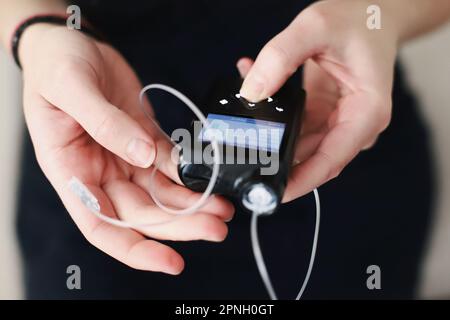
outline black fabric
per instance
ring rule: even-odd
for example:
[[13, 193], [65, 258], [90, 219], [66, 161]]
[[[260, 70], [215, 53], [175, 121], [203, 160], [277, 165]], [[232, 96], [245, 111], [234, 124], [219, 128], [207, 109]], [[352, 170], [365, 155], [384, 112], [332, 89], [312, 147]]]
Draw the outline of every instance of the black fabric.
[[[433, 172], [428, 134], [417, 107], [398, 70], [395, 78], [393, 119], [389, 128], [382, 134], [374, 148], [359, 155], [338, 178], [320, 189], [323, 214], [316, 262], [309, 285], [304, 295], [305, 299], [356, 298], [413, 298], [432, 210]], [[229, 237], [221, 244], [201, 242], [171, 243], [186, 258], [186, 270], [178, 277], [133, 270], [112, 259], [87, 243], [69, 217], [57, 196], [37, 165], [31, 144], [27, 137], [24, 150], [18, 217], [18, 231], [25, 264], [26, 293], [29, 298], [121, 298], [129, 299], [200, 298], [234, 298], [239, 299], [268, 298], [253, 260], [249, 234], [249, 215], [239, 211], [231, 223]], [[239, 57], [245, 55], [254, 57], [265, 43], [289, 23], [309, 2], [302, 1], [178, 1], [127, 1], [125, 5], [114, 5], [109, 1], [77, 1], [92, 23], [103, 32], [133, 65], [144, 83], [159, 82], [174, 86], [197, 101], [204, 95], [210, 83], [215, 77], [236, 72], [234, 65]], [[314, 225], [314, 201], [311, 194], [282, 207], [276, 215], [261, 219], [260, 232], [261, 243], [275, 287], [281, 298], [293, 298], [306, 273], [311, 248]], [[180, 126], [188, 115], [185, 108], [163, 94], [151, 98], [158, 117], [166, 131]], [[67, 290], [66, 285], [66, 267], [72, 264], [80, 265], [82, 272], [82, 290]], [[366, 286], [366, 268], [373, 264], [380, 265], [382, 274], [382, 290], [369, 291]]]

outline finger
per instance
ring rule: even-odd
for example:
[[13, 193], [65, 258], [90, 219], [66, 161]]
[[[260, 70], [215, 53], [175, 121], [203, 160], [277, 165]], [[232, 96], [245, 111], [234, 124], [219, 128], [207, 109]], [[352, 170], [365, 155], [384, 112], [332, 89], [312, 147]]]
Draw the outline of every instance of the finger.
[[304, 87], [308, 94], [313, 93], [317, 94], [321, 93], [325, 95], [324, 100], [332, 102], [335, 102], [340, 95], [339, 87], [336, 80], [312, 59], [308, 59], [305, 63], [303, 69], [303, 79]]
[[303, 130], [304, 133], [318, 131], [322, 125], [326, 124], [330, 113], [334, 111], [337, 103], [341, 95], [336, 81], [323, 69], [316, 63], [312, 59], [308, 59], [305, 64], [303, 69], [304, 81], [304, 87], [307, 92], [305, 106], [305, 114]]
[[[176, 251], [169, 247], [153, 240], [149, 240], [134, 230], [117, 227], [107, 223], [95, 217], [69, 189], [66, 187], [59, 193], [66, 207], [79, 229], [90, 243], [110, 256], [135, 269], [162, 272], [175, 275], [180, 273], [184, 267], [184, 263], [183, 259]], [[97, 186], [87, 184], [89, 189], [99, 201], [102, 212], [106, 213], [110, 216], [116, 215], [106, 194]]]
[[248, 73], [243, 83], [240, 94], [250, 101], [257, 102], [273, 95], [307, 58], [312, 57], [320, 48], [320, 38], [317, 34], [317, 29], [307, 28], [307, 24], [298, 18], [293, 21], [286, 29], [272, 39], [263, 47], [251, 69]]
[[283, 200], [285, 202], [290, 201], [307, 193], [340, 174], [343, 169], [361, 150], [371, 139], [384, 129], [381, 121], [376, 117], [380, 117], [379, 112], [380, 106], [376, 102], [372, 102], [370, 97], [366, 94], [362, 93], [355, 93], [357, 94], [343, 98], [340, 102], [337, 110], [333, 116], [335, 123], [330, 130], [328, 134], [324, 137], [317, 150], [312, 156], [302, 163], [293, 168]]
[[[129, 102], [128, 108], [132, 117], [149, 133], [153, 140], [157, 150], [154, 162], [154, 166], [159, 168], [158, 169], [172, 180], [181, 185], [182, 183], [178, 173], [179, 153], [178, 149], [176, 149], [176, 144], [172, 141], [170, 136], [162, 129], [157, 121], [150, 112], [153, 110], [146, 96], [144, 96], [142, 107], [139, 100], [140, 90], [134, 95], [135, 99]], [[143, 110], [143, 108], [150, 111], [148, 112]]]
[[175, 216], [164, 212], [158, 208], [152, 203], [148, 194], [136, 185], [131, 182], [123, 180], [115, 180], [104, 185], [104, 190], [109, 197], [118, 215], [123, 220], [128, 222], [154, 224], [156, 225], [138, 229], [153, 238], [177, 241], [204, 240], [219, 242], [225, 239], [228, 230], [226, 224], [217, 217], [210, 214], [200, 213], [184, 216]]
[[140, 167], [148, 167], [152, 164], [155, 157], [155, 146], [151, 137], [138, 123], [125, 112], [108, 102], [100, 88], [99, 80], [94, 70], [86, 63], [82, 61], [69, 61], [63, 66], [59, 66], [56, 74], [53, 78], [53, 83], [46, 85], [43, 94], [44, 98], [71, 116], [88, 132], [91, 137], [104, 147], [131, 164]]
[[304, 161], [313, 155], [316, 151], [321, 142], [325, 136], [325, 132], [318, 132], [316, 133], [310, 133], [303, 135], [299, 137], [296, 143], [293, 165], [297, 165]]
[[[287, 202], [297, 198], [311, 191], [315, 188], [336, 177], [344, 167], [360, 150], [359, 146], [353, 139], [352, 134], [357, 133], [348, 126], [336, 128], [325, 137], [318, 149], [312, 156], [292, 169], [284, 196], [283, 201]], [[331, 143], [335, 143], [341, 150], [330, 146]]]
[[378, 140], [378, 136], [372, 140], [361, 149], [364, 151], [371, 149], [374, 145], [375, 145]]
[[157, 167], [159, 171], [172, 180], [181, 185], [182, 182], [179, 176], [178, 170], [179, 158], [179, 150], [170, 138], [166, 135], [160, 134], [156, 134], [157, 155], [154, 162], [154, 167]]
[[[149, 193], [150, 188], [152, 187], [155, 193], [155, 197], [165, 205], [185, 209], [197, 203], [202, 194], [190, 190], [173, 182], [160, 172], [156, 172], [153, 183], [155, 184], [150, 187], [152, 170], [145, 169], [141, 169], [136, 171], [131, 180]], [[217, 195], [214, 195], [209, 198], [206, 203], [201, 209], [201, 212], [213, 214], [214, 215], [225, 221], [230, 221], [234, 214], [234, 206], [229, 201], [222, 197]]]
[[248, 73], [250, 70], [254, 62], [253, 60], [247, 57], [246, 57], [239, 59], [236, 65], [237, 68], [240, 74], [241, 78], [245, 78]]

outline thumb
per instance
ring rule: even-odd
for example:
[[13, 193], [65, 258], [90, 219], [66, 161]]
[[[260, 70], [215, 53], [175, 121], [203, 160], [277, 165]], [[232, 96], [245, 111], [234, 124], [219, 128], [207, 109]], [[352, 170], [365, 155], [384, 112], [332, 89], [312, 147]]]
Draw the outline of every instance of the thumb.
[[84, 72], [80, 72], [82, 67], [78, 64], [75, 71], [66, 73], [71, 77], [65, 77], [64, 86], [52, 89], [45, 98], [51, 103], [75, 119], [92, 138], [98, 143], [130, 164], [144, 168], [148, 167], [154, 162], [156, 151], [155, 144], [152, 138], [146, 130], [134, 119], [127, 113], [110, 103], [106, 98], [100, 88], [95, 76], [88, 71]]
[[319, 38], [311, 28], [307, 28], [305, 21], [302, 20], [300, 14], [287, 28], [277, 35], [266, 44], [258, 55], [254, 64], [246, 77], [239, 93], [248, 100], [254, 102], [260, 101], [274, 94], [297, 69], [301, 65], [309, 58], [315, 54], [320, 47]]

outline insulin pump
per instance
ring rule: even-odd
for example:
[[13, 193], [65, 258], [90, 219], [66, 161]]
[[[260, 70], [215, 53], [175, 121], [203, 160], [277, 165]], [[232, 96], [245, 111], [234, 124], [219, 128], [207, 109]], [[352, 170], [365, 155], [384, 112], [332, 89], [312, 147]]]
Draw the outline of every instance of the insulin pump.
[[280, 205], [287, 182], [290, 169], [292, 165], [297, 138], [299, 134], [305, 99], [305, 92], [301, 88], [299, 77], [294, 74], [275, 95], [257, 103], [253, 103], [240, 96], [239, 91], [243, 79], [227, 79], [217, 82], [208, 95], [202, 109], [208, 123], [206, 128], [194, 120], [190, 128], [190, 141], [179, 142], [180, 158], [178, 173], [185, 186], [194, 191], [201, 192], [205, 190], [212, 175], [213, 165], [211, 154], [211, 141], [215, 140], [218, 144], [220, 152], [220, 164], [218, 177], [212, 193], [220, 194], [232, 200], [238, 201], [246, 211], [267, 214], [273, 213]]

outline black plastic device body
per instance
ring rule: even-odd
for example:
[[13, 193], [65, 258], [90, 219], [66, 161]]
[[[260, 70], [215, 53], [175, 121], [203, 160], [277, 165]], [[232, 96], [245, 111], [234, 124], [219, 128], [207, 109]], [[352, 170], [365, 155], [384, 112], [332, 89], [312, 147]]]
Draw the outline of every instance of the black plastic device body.
[[[272, 149], [267, 147], [262, 150], [259, 145], [255, 146], [250, 143], [244, 145], [218, 139], [221, 161], [218, 178], [212, 192], [238, 201], [248, 211], [252, 211], [242, 202], [255, 185], [262, 186], [272, 194], [274, 204], [270, 206], [269, 213], [274, 212], [278, 207], [283, 196], [294, 155], [297, 139], [300, 132], [301, 119], [303, 114], [305, 98], [305, 93], [301, 88], [300, 81], [296, 81], [297, 77], [292, 77], [274, 96], [257, 103], [251, 103], [239, 95], [239, 90], [242, 84], [242, 79], [230, 79], [219, 81], [210, 92], [207, 101], [201, 107], [209, 123], [212, 119], [230, 119], [244, 122], [261, 129], [260, 124], [275, 124], [279, 128], [283, 128], [282, 136]], [[181, 149], [181, 159], [178, 169], [180, 178], [187, 187], [194, 191], [201, 192], [206, 189], [212, 173], [213, 164], [204, 160], [204, 151], [211, 142], [205, 140], [203, 133], [195, 132], [194, 121], [190, 130], [191, 141], [187, 143], [180, 143]]]

